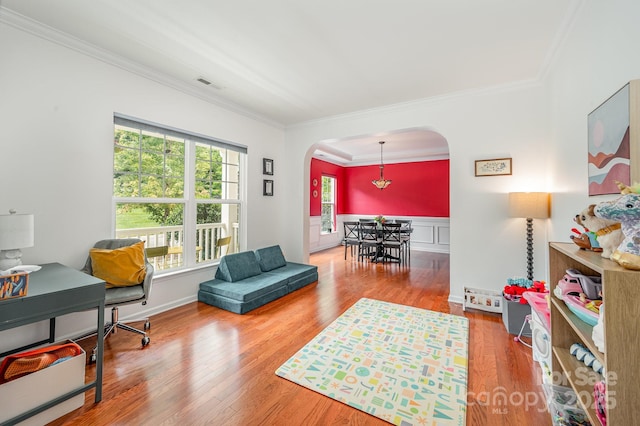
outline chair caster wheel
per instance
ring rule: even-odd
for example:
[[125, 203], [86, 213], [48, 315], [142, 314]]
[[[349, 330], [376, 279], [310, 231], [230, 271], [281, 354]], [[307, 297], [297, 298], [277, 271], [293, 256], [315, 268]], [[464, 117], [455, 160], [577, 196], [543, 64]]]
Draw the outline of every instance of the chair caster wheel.
[[143, 347], [147, 346], [150, 342], [150, 338], [147, 336], [143, 337], [145, 338], [142, 338], [141, 344], [142, 342], [142, 347]]
[[151, 325], [149, 321], [146, 321], [144, 325], [144, 329], [145, 331], [150, 329]]

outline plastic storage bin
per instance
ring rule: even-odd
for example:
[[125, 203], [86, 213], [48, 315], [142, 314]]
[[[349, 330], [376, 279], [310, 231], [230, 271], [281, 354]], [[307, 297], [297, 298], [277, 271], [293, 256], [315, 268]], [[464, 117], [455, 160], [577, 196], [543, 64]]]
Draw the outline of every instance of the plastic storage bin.
[[544, 392], [547, 398], [548, 406], [554, 425], [591, 425], [585, 412], [576, 406], [577, 402], [577, 397], [571, 388], [543, 383]]
[[531, 308], [528, 303], [522, 304], [518, 301], [507, 300], [503, 295], [503, 303], [502, 316], [503, 322], [508, 333], [518, 335], [522, 328], [522, 335], [527, 336], [531, 336], [531, 328], [527, 321], [523, 330], [522, 326], [525, 321], [526, 316], [531, 314]]
[[[4, 402], [0, 411], [0, 423], [65, 394], [84, 385], [85, 377], [86, 353], [83, 351], [76, 356], [38, 371], [0, 385], [0, 401]], [[50, 422], [82, 406], [85, 399], [83, 392], [71, 398], [58, 404], [20, 423], [21, 426], [30, 425], [39, 426]]]

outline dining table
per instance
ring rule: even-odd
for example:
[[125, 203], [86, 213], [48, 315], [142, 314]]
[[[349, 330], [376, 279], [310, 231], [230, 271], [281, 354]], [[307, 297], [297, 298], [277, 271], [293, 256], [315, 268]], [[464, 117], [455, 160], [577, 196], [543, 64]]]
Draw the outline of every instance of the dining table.
[[[369, 254], [369, 259], [374, 263], [394, 262], [401, 263], [401, 256], [394, 256], [385, 252], [385, 243], [393, 238], [388, 234], [391, 232], [399, 232], [399, 237], [396, 237], [392, 244], [397, 245], [399, 250], [403, 250], [402, 245], [407, 243], [406, 237], [410, 238], [410, 234], [414, 231], [409, 222], [397, 223], [392, 220], [383, 222], [377, 221], [371, 221], [364, 219], [360, 219], [361, 236], [360, 239], [365, 245], [370, 247], [375, 245], [375, 250]], [[385, 227], [384, 225], [391, 225]]]

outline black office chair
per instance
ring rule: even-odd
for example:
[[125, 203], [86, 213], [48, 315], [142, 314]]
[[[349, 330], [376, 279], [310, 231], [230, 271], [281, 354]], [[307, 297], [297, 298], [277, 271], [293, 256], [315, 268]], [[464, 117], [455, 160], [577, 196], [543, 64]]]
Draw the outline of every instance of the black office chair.
[[[143, 335], [141, 342], [143, 348], [150, 343], [150, 339], [146, 332], [151, 327], [149, 318], [136, 319], [125, 321], [120, 321], [118, 317], [118, 307], [125, 305], [137, 303], [146, 304], [151, 288], [154, 271], [154, 267], [149, 261], [145, 251], [145, 258], [146, 272], [144, 280], [141, 284], [134, 286], [106, 288], [105, 307], [111, 307], [111, 322], [105, 324], [104, 339], [106, 339], [111, 333], [115, 333], [118, 328]], [[108, 239], [99, 241], [95, 243], [94, 248], [105, 249], [111, 250], [129, 246], [141, 242], [139, 239], [132, 238], [130, 239]], [[90, 255], [81, 271], [93, 276], [92, 263]], [[127, 323], [144, 321], [144, 330], [137, 329], [128, 325]], [[94, 349], [90, 358], [91, 362], [95, 362], [97, 348]], [[83, 339], [98, 334], [95, 332], [77, 339]]]

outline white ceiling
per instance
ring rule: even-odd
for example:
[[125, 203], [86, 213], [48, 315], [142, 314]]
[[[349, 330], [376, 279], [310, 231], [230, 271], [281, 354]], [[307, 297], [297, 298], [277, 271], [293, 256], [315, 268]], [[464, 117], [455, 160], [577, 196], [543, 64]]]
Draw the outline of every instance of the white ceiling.
[[[62, 32], [122, 63], [130, 64], [133, 71], [153, 76], [157, 80], [216, 103], [284, 126], [360, 110], [457, 93], [536, 81], [542, 77], [581, 0], [448, 0], [114, 0], [0, 0], [0, 12], [6, 20], [34, 25], [33, 20], [48, 27], [48, 34]], [[334, 141], [323, 148], [329, 159], [340, 162], [364, 161], [379, 151], [378, 138], [386, 136], [385, 156], [392, 156], [399, 142], [394, 137], [434, 139], [432, 132], [412, 129], [393, 135], [366, 135], [340, 143]], [[442, 146], [424, 143], [419, 157], [442, 151]], [[201, 77], [213, 83], [207, 87], [196, 80]]]
[[379, 142], [384, 140], [383, 151], [383, 159], [385, 164], [391, 163], [423, 161], [449, 158], [448, 142], [439, 133], [423, 128], [412, 128], [382, 134], [366, 135], [342, 139], [324, 140], [318, 145], [314, 154], [315, 158], [346, 166], [355, 166], [375, 164], [379, 164], [381, 160], [381, 151]]

